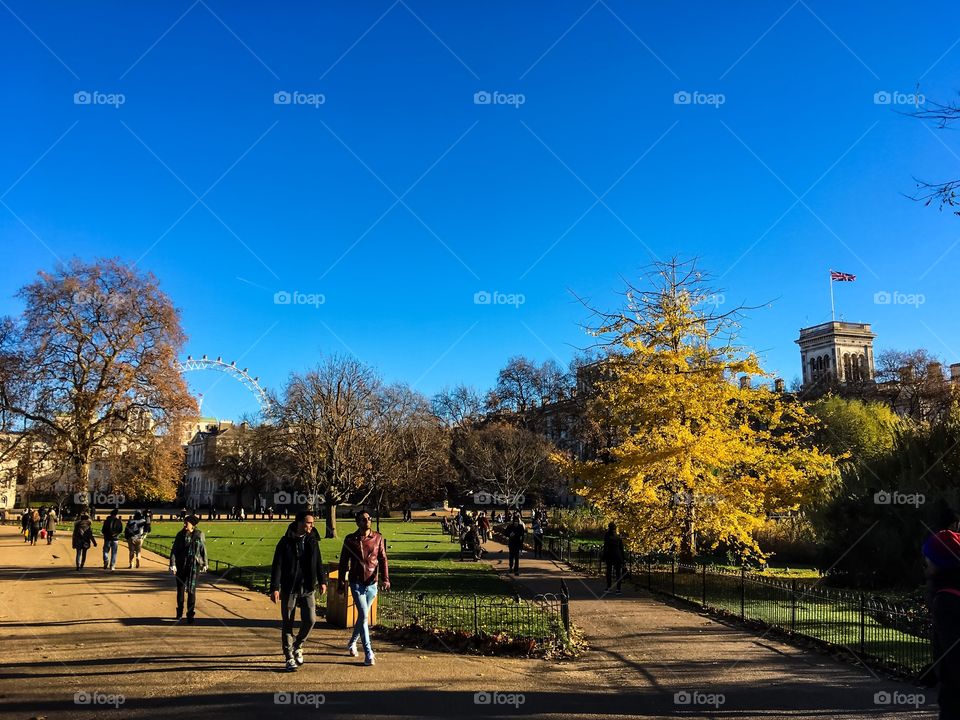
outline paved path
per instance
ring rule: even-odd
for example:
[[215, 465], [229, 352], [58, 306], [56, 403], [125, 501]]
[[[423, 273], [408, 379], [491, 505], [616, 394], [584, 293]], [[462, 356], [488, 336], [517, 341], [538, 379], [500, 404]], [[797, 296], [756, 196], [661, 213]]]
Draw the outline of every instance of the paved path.
[[[163, 558], [147, 552], [143, 569], [100, 570], [95, 548], [84, 572], [73, 570], [73, 553], [62, 538], [51, 545], [26, 546], [10, 525], [0, 527], [0, 632], [4, 659], [0, 667], [0, 718], [176, 718], [180, 719], [245, 718], [465, 717], [730, 718], [932, 718], [930, 710], [892, 712], [873, 704], [873, 694], [879, 690], [917, 692], [912, 688], [874, 679], [867, 673], [730, 628], [636, 594], [613, 600], [595, 600], [596, 581], [574, 582], [574, 574], [548, 561], [527, 561], [521, 579], [527, 592], [556, 589], [560, 576], [567, 577], [574, 594], [572, 617], [585, 629], [594, 649], [575, 662], [472, 657], [404, 648], [380, 641], [376, 667], [366, 668], [345, 654], [346, 631], [319, 624], [306, 647], [307, 664], [296, 673], [282, 672], [277, 611], [266, 596], [207, 576], [198, 592], [198, 620], [193, 626], [173, 624], [174, 588]], [[676, 705], [673, 694], [685, 691], [725, 695], [720, 707]], [[478, 704], [475, 693], [498, 693], [494, 697], [498, 704]], [[492, 558], [504, 567], [505, 556]]]

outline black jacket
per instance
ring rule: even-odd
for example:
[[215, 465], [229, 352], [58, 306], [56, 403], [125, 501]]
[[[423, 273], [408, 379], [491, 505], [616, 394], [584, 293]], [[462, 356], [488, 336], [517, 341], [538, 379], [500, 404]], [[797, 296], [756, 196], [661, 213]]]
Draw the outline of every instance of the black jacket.
[[108, 516], [106, 520], [104, 521], [102, 529], [102, 535], [106, 541], [115, 541], [119, 540], [123, 532], [123, 524], [119, 517], [112, 516]]
[[508, 542], [508, 547], [512, 549], [521, 549], [523, 545], [524, 537], [526, 533], [526, 529], [522, 522], [516, 525], [511, 522], [507, 527], [505, 531]]
[[319, 540], [319, 533], [314, 529], [300, 539], [296, 534], [297, 522], [292, 522], [276, 547], [272, 565], [271, 578], [271, 592], [280, 591], [285, 594], [298, 593], [309, 593], [327, 582], [326, 573], [322, 559]]
[[623, 565], [626, 559], [626, 555], [623, 540], [621, 536], [613, 534], [608, 531], [605, 536], [602, 554], [602, 560], [613, 565]]

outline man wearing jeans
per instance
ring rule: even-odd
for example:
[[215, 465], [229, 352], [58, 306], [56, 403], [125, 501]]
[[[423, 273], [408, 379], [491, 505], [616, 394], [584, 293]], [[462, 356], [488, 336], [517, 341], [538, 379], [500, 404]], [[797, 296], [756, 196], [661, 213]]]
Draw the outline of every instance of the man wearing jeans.
[[[319, 536], [314, 527], [315, 516], [307, 511], [300, 511], [276, 546], [271, 573], [271, 598], [274, 603], [280, 603], [282, 618], [282, 646], [287, 671], [296, 671], [304, 663], [302, 647], [316, 622], [316, 590], [319, 585], [321, 595], [326, 592], [326, 575], [322, 560], [319, 542]], [[295, 639], [293, 633], [293, 624], [298, 606], [301, 619], [300, 628]]]
[[118, 549], [118, 542], [123, 532], [123, 524], [119, 517], [119, 513], [115, 507], [102, 525], [102, 533], [104, 541], [103, 556], [103, 565], [104, 569], [114, 570], [116, 564]]
[[345, 593], [348, 581], [357, 612], [357, 620], [347, 649], [349, 654], [354, 657], [358, 656], [357, 641], [361, 639], [365, 654], [365, 666], [371, 666], [376, 663], [370, 640], [368, 619], [370, 608], [377, 594], [378, 588], [378, 574], [384, 590], [388, 591], [390, 586], [386, 548], [383, 536], [372, 530], [370, 515], [363, 510], [355, 514], [358, 530], [345, 538], [340, 557], [338, 590], [341, 594]]

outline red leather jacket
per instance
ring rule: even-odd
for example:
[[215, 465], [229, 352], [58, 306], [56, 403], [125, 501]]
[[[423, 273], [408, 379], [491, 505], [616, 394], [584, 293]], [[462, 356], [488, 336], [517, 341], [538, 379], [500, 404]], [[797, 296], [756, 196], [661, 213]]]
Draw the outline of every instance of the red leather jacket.
[[369, 536], [363, 536], [358, 529], [357, 531], [345, 537], [339, 561], [339, 578], [346, 578], [351, 583], [359, 583], [363, 585], [371, 585], [377, 582], [378, 568], [381, 576], [381, 582], [389, 582], [388, 569], [388, 564], [385, 541], [382, 535], [372, 530]]

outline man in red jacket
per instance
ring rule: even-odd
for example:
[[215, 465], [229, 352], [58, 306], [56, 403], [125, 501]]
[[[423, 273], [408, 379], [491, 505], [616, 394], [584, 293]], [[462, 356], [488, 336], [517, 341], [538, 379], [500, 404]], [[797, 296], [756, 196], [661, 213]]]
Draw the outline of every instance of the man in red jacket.
[[358, 639], [362, 640], [365, 656], [365, 666], [371, 666], [376, 663], [370, 640], [368, 618], [370, 609], [378, 590], [378, 570], [381, 583], [385, 592], [390, 589], [386, 548], [383, 536], [372, 530], [370, 514], [360, 510], [356, 515], [358, 530], [345, 538], [340, 557], [338, 591], [344, 595], [348, 581], [357, 611], [357, 620], [347, 649], [350, 656], [358, 657], [357, 644]]

